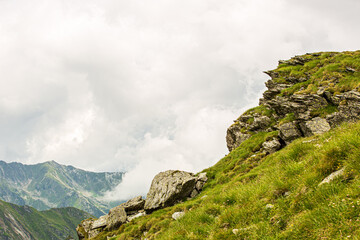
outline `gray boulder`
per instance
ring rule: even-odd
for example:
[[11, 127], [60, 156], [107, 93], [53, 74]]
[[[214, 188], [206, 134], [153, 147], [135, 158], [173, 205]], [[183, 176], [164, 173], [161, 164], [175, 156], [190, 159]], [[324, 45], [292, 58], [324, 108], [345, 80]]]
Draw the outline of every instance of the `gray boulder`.
[[93, 228], [93, 224], [95, 220], [91, 218], [89, 219], [83, 220], [77, 227], [76, 229], [79, 240], [85, 239], [92, 238], [98, 235], [102, 230], [102, 228]]
[[155, 176], [153, 180], [149, 191], [146, 198], [145, 203], [144, 209], [148, 212], [154, 211], [154, 210], [165, 207], [170, 206], [183, 199], [189, 197], [195, 186], [197, 179], [192, 173], [181, 171], [173, 170], [169, 170], [164, 172], [161, 172]]
[[319, 185], [320, 186], [326, 183], [330, 183], [331, 182], [335, 179], [344, 175], [345, 173], [345, 167], [344, 167], [339, 170], [332, 173], [323, 180]]
[[115, 229], [122, 225], [122, 224], [126, 222], [127, 218], [127, 215], [124, 208], [120, 206], [118, 206], [111, 209], [110, 210], [108, 214], [108, 220], [105, 228], [103, 229], [109, 231], [110, 231]]
[[229, 150], [230, 151], [231, 151], [239, 146], [240, 146], [240, 144], [246, 140], [251, 137], [251, 135], [246, 133], [242, 133], [241, 130], [242, 127], [238, 124], [236, 123], [234, 124], [228, 128], [226, 138], [227, 146]]
[[294, 140], [302, 136], [302, 135], [295, 122], [288, 122], [290, 123], [286, 123], [282, 124], [279, 128], [280, 132], [280, 138], [284, 140], [286, 144], [288, 144]]
[[318, 117], [317, 117], [303, 123], [301, 124], [300, 124], [302, 131], [303, 132], [305, 136], [310, 136], [320, 134], [322, 134], [330, 130], [331, 128], [329, 123], [325, 119]]
[[172, 218], [175, 220], [177, 220], [185, 216], [185, 212], [176, 212], [172, 214]]
[[262, 146], [266, 152], [270, 154], [275, 152], [281, 148], [281, 144], [278, 139], [275, 138], [269, 141], [264, 142], [262, 145]]

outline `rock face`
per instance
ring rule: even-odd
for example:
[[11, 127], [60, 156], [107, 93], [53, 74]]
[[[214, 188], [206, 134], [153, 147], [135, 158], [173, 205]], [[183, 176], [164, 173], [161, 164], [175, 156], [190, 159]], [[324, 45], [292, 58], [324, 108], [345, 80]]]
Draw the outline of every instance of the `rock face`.
[[279, 61], [279, 67], [274, 70], [264, 72], [272, 78], [265, 83], [267, 90], [263, 93], [263, 97], [259, 102], [259, 106], [249, 110], [244, 113], [228, 128], [226, 138], [228, 149], [231, 151], [238, 147], [243, 142], [258, 132], [269, 132], [278, 131], [278, 143], [274, 141], [269, 141], [265, 142], [260, 150], [270, 154], [276, 151], [300, 137], [316, 135], [321, 134], [346, 121], [354, 121], [360, 119], [360, 86], [355, 84], [344, 87], [343, 85], [349, 84], [350, 80], [346, 80], [346, 76], [354, 74], [351, 67], [345, 67], [346, 71], [342, 71], [341, 76], [335, 72], [330, 78], [328, 75], [321, 76], [314, 74], [320, 66], [315, 64], [311, 71], [306, 68], [302, 69], [296, 68], [297, 74], [292, 74], [292, 66], [300, 66], [312, 61], [315, 63], [320, 59], [321, 53], [317, 54], [309, 54], [302, 56], [298, 56], [286, 61]]
[[148, 212], [161, 208], [165, 207], [170, 206], [183, 199], [190, 196], [196, 185], [197, 179], [194, 174], [186, 172], [173, 170], [167, 170], [169, 171], [162, 172], [156, 175], [152, 182], [151, 186], [146, 198], [145, 205], [144, 209]]

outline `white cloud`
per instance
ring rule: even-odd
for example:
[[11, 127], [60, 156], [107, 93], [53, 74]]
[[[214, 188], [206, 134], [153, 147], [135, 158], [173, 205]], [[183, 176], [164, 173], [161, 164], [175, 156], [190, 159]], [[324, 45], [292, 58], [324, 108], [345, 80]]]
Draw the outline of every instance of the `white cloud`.
[[276, 68], [277, 60], [312, 51], [339, 50], [356, 50], [360, 37], [356, 29], [360, 17], [356, 12], [359, 6], [357, 1], [347, 1], [341, 4], [337, 1], [233, 0], [164, 0], [148, 1], [140, 0], [124, 1], [42, 1], [30, 2], [22, 0], [10, 1], [0, 1], [0, 83], [0, 158], [6, 161], [17, 161], [32, 163], [52, 160], [93, 171], [128, 171], [123, 183], [118, 187], [118, 191], [109, 195], [122, 198], [145, 193], [153, 176], [158, 172], [169, 168], [198, 171], [213, 164], [227, 152], [225, 142], [226, 129], [244, 108], [256, 104], [267, 78], [261, 71]]

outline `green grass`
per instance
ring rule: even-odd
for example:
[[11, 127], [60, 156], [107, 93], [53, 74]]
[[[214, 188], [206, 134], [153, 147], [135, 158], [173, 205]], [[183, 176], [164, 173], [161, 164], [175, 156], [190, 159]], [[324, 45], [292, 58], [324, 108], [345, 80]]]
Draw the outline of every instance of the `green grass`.
[[[257, 147], [263, 142], [277, 133], [260, 133], [253, 136], [211, 168], [205, 170], [210, 178], [203, 191], [198, 197], [175, 206], [160, 210], [122, 226], [116, 231], [102, 234], [96, 239], [104, 239], [108, 236], [118, 235], [112, 239], [138, 239], [146, 233], [147, 239], [344, 239], [349, 236], [349, 239], [359, 239], [360, 233], [360, 129], [360, 122], [349, 124], [344, 124], [340, 127], [320, 136], [298, 139], [280, 151], [267, 156], [257, 153]], [[346, 174], [329, 184], [317, 186], [325, 177], [344, 166], [346, 167]], [[183, 210], [187, 214], [177, 221], [171, 219], [172, 212]], [[237, 235], [233, 234], [232, 229], [238, 229]], [[266, 208], [267, 204], [272, 204], [273, 208]]]
[[[280, 83], [286, 83], [288, 78], [302, 78], [307, 79], [307, 81], [296, 84], [289, 88], [282, 91], [281, 95], [303, 94], [316, 93], [320, 86], [334, 93], [339, 93], [351, 90], [359, 86], [360, 82], [360, 51], [356, 51], [352, 52], [347, 52], [337, 53], [333, 52], [329, 53], [319, 53], [315, 56], [309, 54], [300, 56], [308, 61], [303, 65], [291, 65], [292, 58], [287, 63], [283, 63], [275, 70], [280, 76], [273, 81]], [[356, 72], [348, 71], [349, 68], [354, 70]]]

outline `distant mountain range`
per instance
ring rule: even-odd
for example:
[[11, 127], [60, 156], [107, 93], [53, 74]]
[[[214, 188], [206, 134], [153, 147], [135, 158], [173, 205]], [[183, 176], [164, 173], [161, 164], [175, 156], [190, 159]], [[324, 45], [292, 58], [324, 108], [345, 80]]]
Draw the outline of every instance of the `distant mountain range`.
[[73, 239], [77, 239], [77, 235], [75, 229], [77, 224], [79, 224], [83, 218], [89, 218], [91, 215], [81, 210], [72, 207], [52, 209], [44, 211], [40, 211], [28, 206], [20, 206], [2, 201], [0, 199], [0, 240], [15, 240], [19, 239], [26, 240], [45, 240], [52, 239], [56, 240]]
[[105, 192], [111, 190], [121, 182], [124, 173], [120, 172], [106, 172], [98, 173], [85, 171], [71, 166], [67, 166], [59, 164], [54, 161], [51, 161], [33, 165], [26, 165], [14, 162], [10, 164], [0, 160], [0, 199], [12, 203], [19, 205], [28, 205], [40, 210], [46, 210], [51, 208], [70, 207], [75, 207], [98, 217], [107, 213], [110, 208], [119, 204], [119, 202], [107, 202], [100, 199]]

